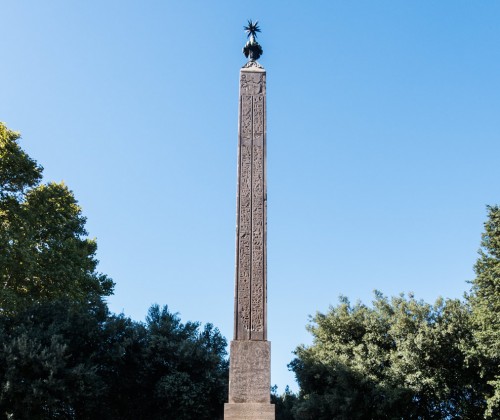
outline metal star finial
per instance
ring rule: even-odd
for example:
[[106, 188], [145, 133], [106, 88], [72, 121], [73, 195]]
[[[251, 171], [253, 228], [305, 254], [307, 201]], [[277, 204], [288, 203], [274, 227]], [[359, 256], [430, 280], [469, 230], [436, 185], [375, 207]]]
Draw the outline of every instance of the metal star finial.
[[243, 49], [244, 56], [248, 58], [250, 62], [255, 62], [263, 54], [263, 50], [259, 43], [256, 41], [257, 33], [261, 32], [258, 25], [258, 21], [253, 22], [252, 20], [248, 20], [248, 22], [244, 29], [247, 34], [248, 40]]
[[260, 32], [261, 32], [259, 27], [258, 25], [258, 21], [253, 22], [252, 20], [248, 20], [248, 24], [245, 26], [244, 27], [245, 32], [247, 33], [247, 37], [249, 38], [252, 37], [257, 38], [257, 33]]

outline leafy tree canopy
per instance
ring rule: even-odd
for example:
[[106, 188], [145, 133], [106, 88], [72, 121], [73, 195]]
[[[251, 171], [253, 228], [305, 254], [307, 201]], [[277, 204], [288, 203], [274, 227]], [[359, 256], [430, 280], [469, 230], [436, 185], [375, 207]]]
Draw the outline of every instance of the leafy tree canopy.
[[474, 327], [474, 333], [478, 348], [472, 350], [471, 357], [480, 357], [482, 375], [492, 388], [492, 392], [487, 395], [488, 410], [487, 415], [492, 418], [500, 418], [500, 208], [496, 206], [488, 206], [488, 219], [485, 223], [485, 230], [482, 235], [481, 248], [479, 252], [479, 257], [474, 267], [476, 276], [472, 284], [472, 290], [469, 298], [472, 308]]
[[432, 305], [403, 295], [389, 299], [376, 291], [372, 307], [357, 303], [353, 306], [347, 298], [341, 298], [340, 303], [326, 313], [317, 313], [307, 328], [313, 336], [313, 345], [299, 346], [295, 352], [296, 357], [288, 367], [295, 372], [301, 391], [296, 395], [287, 391], [280, 396], [275, 393], [273, 397], [281, 420], [334, 419], [496, 419], [500, 418], [500, 206], [488, 206], [488, 219], [485, 224], [471, 292], [465, 300], [439, 299]]
[[62, 183], [41, 184], [42, 168], [21, 149], [18, 143], [19, 135], [0, 122], [0, 314], [10, 314], [28, 307], [33, 304], [63, 298], [75, 302], [95, 301], [112, 293], [113, 283], [110, 278], [96, 271], [98, 262], [95, 257], [97, 246], [95, 240], [86, 237], [85, 219], [72, 192]]
[[128, 317], [111, 315], [102, 302], [96, 305], [72, 304], [62, 301], [54, 301], [32, 306], [25, 311], [10, 317], [0, 317], [0, 337], [2, 344], [0, 355], [0, 416], [22, 420], [57, 418], [64, 419], [91, 420], [97, 419], [124, 420], [172, 419], [179, 420], [213, 420], [222, 419], [223, 404], [227, 396], [228, 366], [226, 356], [226, 341], [212, 325], [208, 324], [202, 329], [198, 323], [182, 323], [177, 315], [170, 313], [167, 307], [161, 308], [156, 305], [151, 308], [146, 324], [131, 321]]
[[226, 341], [210, 323], [201, 328], [200, 323], [188, 322], [183, 324], [178, 316], [157, 305], [151, 306], [146, 323], [135, 322], [124, 316], [110, 314], [102, 297], [112, 294], [113, 282], [108, 277], [97, 272], [96, 241], [86, 238], [85, 219], [71, 191], [63, 183], [41, 184], [42, 168], [18, 146], [19, 135], [0, 123], [0, 417], [21, 420], [58, 418], [63, 419], [80, 419], [139, 420], [143, 419], [214, 420], [222, 418], [223, 404], [227, 396], [228, 364], [226, 356]]
[[359, 303], [353, 305], [344, 297], [337, 307], [331, 307], [327, 314], [317, 313], [309, 327], [315, 342], [310, 346], [297, 347], [296, 357], [289, 366], [295, 373], [301, 389], [298, 402], [294, 406], [292, 411], [295, 419], [414, 419], [480, 418], [484, 410], [484, 401], [481, 391], [483, 385], [474, 361], [467, 358], [466, 349], [472, 345], [472, 333], [470, 313], [466, 305], [458, 300], [438, 300], [433, 306], [404, 295], [389, 300], [377, 291], [372, 308]]

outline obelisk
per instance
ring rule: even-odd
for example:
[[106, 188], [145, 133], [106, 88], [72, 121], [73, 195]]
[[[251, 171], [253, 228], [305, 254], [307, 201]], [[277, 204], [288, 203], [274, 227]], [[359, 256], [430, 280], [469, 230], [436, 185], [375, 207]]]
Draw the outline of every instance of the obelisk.
[[267, 299], [266, 224], [267, 220], [266, 163], [266, 71], [257, 61], [263, 50], [256, 40], [257, 34], [260, 30], [256, 22], [249, 21], [245, 28], [249, 39], [242, 51], [249, 61], [240, 69], [239, 108], [238, 165], [235, 298], [234, 325], [234, 338], [230, 345], [229, 398], [224, 408], [224, 420], [275, 420], [274, 405], [270, 403], [270, 343], [267, 339]]

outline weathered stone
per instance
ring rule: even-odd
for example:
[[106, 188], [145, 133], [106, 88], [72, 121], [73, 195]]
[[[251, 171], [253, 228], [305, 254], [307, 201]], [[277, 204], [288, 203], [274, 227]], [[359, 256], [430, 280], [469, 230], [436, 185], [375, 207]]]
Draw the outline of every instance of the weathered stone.
[[265, 116], [266, 96], [266, 73], [263, 68], [252, 67], [240, 69], [240, 93], [239, 138], [237, 220], [236, 247], [235, 328], [235, 340], [266, 340], [267, 336], [267, 268], [266, 221], [267, 217], [266, 168], [266, 120]]
[[275, 420], [275, 407], [273, 404], [251, 403], [227, 403], [224, 407], [224, 420]]
[[270, 342], [266, 341], [243, 340], [241, 341], [232, 341], [230, 345], [230, 365], [229, 388], [229, 403], [270, 403]]

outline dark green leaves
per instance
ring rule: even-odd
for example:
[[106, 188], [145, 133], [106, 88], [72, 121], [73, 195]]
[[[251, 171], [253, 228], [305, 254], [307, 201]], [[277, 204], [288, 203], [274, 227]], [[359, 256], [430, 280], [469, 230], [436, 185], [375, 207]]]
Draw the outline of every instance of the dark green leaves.
[[42, 169], [20, 149], [17, 143], [19, 135], [0, 125], [0, 416], [21, 420], [44, 419], [86, 419], [137, 420], [145, 419], [214, 420], [221, 418], [223, 405], [227, 396], [228, 365], [226, 357], [226, 341], [210, 323], [201, 328], [199, 323], [189, 322], [183, 324], [178, 315], [156, 305], [150, 308], [146, 324], [134, 322], [122, 315], [117, 316], [109, 313], [102, 297], [112, 294], [113, 281], [105, 275], [97, 272], [96, 241], [88, 238], [82, 212], [72, 192], [62, 183], [40, 184]]
[[90, 305], [74, 305], [67, 301], [53, 302], [33, 306], [28, 310], [10, 318], [0, 317], [0, 335], [2, 346], [0, 353], [0, 411], [22, 420], [57, 418], [70, 419], [144, 420], [155, 419], [200, 420], [216, 420], [222, 418], [223, 403], [227, 397], [228, 369], [225, 350], [226, 340], [210, 324], [203, 328], [197, 323], [182, 323], [177, 315], [169, 312], [167, 307], [152, 306], [147, 324], [134, 322], [123, 316], [109, 314], [104, 304]]
[[113, 289], [112, 280], [96, 271], [98, 262], [95, 257], [97, 246], [95, 240], [86, 238], [85, 219], [73, 194], [63, 183], [40, 184], [42, 168], [22, 151], [17, 143], [18, 135], [0, 124], [0, 296], [0, 315], [10, 314], [24, 309], [33, 304], [62, 298], [77, 302], [95, 301], [111, 294]]
[[20, 137], [19, 133], [9, 130], [4, 124], [0, 122], [0, 197], [4, 197], [11, 194], [22, 194], [26, 188], [32, 187], [38, 184], [42, 176], [42, 168], [19, 147], [17, 141]]
[[491, 418], [500, 418], [500, 208], [496, 206], [488, 206], [488, 219], [485, 224], [485, 230], [482, 236], [481, 247], [478, 260], [474, 266], [476, 277], [472, 283], [472, 292], [470, 298], [473, 313], [474, 331], [477, 347], [471, 351], [471, 357], [479, 358], [483, 377], [489, 383], [491, 390], [487, 396], [488, 409], [486, 414]]
[[375, 418], [379, 419], [414, 418], [477, 418], [485, 408], [481, 392], [482, 382], [477, 371], [477, 365], [467, 358], [466, 348], [472, 345], [472, 332], [469, 312], [466, 306], [458, 300], [440, 300], [433, 305], [402, 296], [389, 300], [378, 293], [371, 308], [362, 304], [352, 305], [345, 300], [325, 314], [318, 313], [309, 328], [314, 338], [314, 345], [298, 347], [296, 351], [297, 358], [289, 365], [295, 373], [301, 389], [299, 400], [293, 411], [297, 418], [329, 419], [334, 418]]

